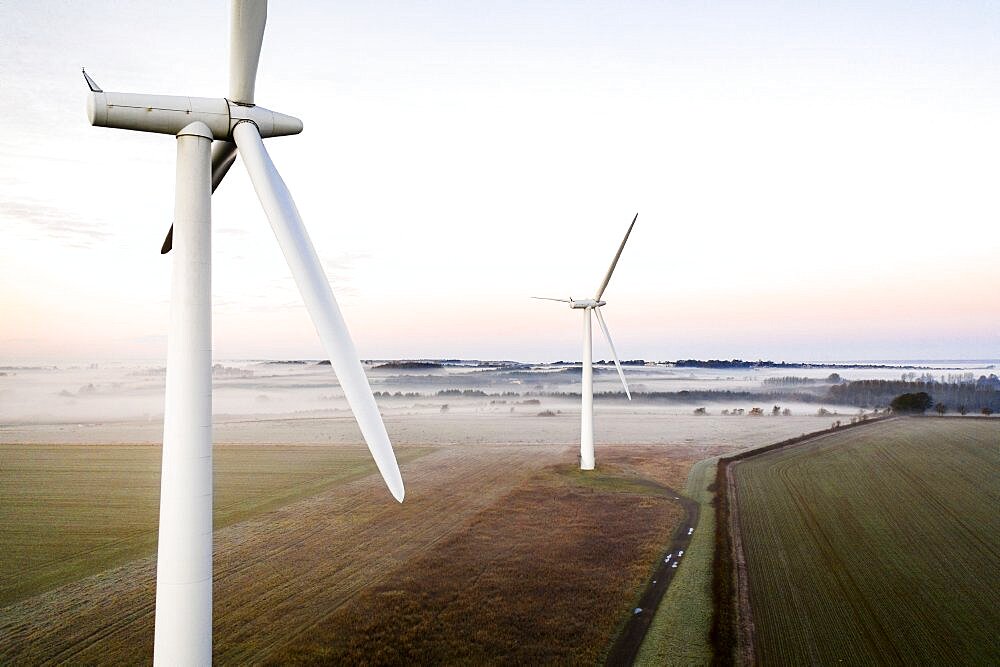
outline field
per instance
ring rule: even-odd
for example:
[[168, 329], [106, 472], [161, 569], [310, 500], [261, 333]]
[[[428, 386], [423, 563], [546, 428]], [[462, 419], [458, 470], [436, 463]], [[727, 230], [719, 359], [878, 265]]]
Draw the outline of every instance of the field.
[[749, 616], [740, 622], [752, 624], [753, 650], [758, 664], [880, 663], [905, 664], [1000, 664], [1000, 511], [1000, 420], [926, 418], [893, 420], [816, 438], [811, 442], [746, 458], [729, 466], [736, 493], [735, 508], [746, 563]]
[[[159, 487], [160, 448], [147, 445], [95, 446], [7, 445], [0, 447], [0, 579], [0, 607], [155, 551]], [[220, 528], [318, 492], [338, 483], [372, 474], [374, 466], [364, 447], [264, 446], [217, 446], [214, 453], [215, 473], [215, 527]], [[406, 448], [399, 458], [408, 462], [428, 450]]]
[[[704, 447], [601, 447], [597, 475], [582, 475], [575, 468], [575, 449], [566, 445], [398, 446], [408, 497], [402, 506], [393, 501], [369, 466], [364, 447], [300, 445], [217, 445], [214, 656], [220, 664], [347, 659], [369, 650], [383, 663], [428, 654], [441, 659], [599, 662], [625, 620], [682, 511], [666, 487], [681, 486], [693, 461], [706, 455]], [[3, 520], [5, 601], [0, 609], [0, 663], [149, 663], [152, 647], [157, 449], [149, 446], [4, 445]]]
[[674, 494], [638, 470], [653, 459], [633, 454], [611, 456], [597, 475], [585, 475], [565, 464], [552, 466], [534, 476], [451, 538], [385, 583], [366, 590], [356, 601], [318, 626], [321, 636], [337, 638], [333, 644], [299, 644], [288, 653], [271, 656], [277, 662], [352, 664], [372, 659], [372, 647], [378, 648], [374, 660], [391, 664], [490, 663], [526, 664], [531, 663], [598, 664], [633, 605], [634, 598], [682, 512], [672, 500]]
[[[681, 490], [695, 461], [793, 436], [828, 424], [828, 419], [809, 416], [762, 419], [660, 414], [616, 407], [599, 415], [598, 473], [582, 476], [575, 468], [577, 435], [578, 412], [544, 418], [514, 413], [393, 414], [387, 417], [407, 486], [406, 503], [396, 504], [375, 475], [351, 417], [222, 417], [215, 423], [215, 660], [221, 664], [345, 660], [371, 649], [386, 663], [420, 654], [473, 662], [510, 661], [601, 662], [634, 607], [682, 512], [666, 488]], [[0, 425], [0, 663], [145, 663], [151, 657], [160, 424], [146, 421]], [[695, 545], [667, 598], [685, 607], [667, 632], [673, 648], [697, 637], [698, 619], [688, 615], [685, 574], [700, 572]], [[705, 656], [704, 638], [684, 656]], [[711, 533], [698, 531], [695, 542]]]

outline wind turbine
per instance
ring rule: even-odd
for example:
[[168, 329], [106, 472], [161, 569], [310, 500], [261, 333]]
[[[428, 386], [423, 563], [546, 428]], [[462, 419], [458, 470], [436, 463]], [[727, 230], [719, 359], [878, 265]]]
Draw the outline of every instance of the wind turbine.
[[212, 601], [211, 286], [211, 195], [239, 153], [369, 449], [392, 495], [401, 503], [405, 491], [392, 447], [359, 358], [320, 262], [290, 194], [265, 149], [261, 138], [298, 134], [303, 128], [301, 120], [257, 106], [254, 99], [255, 80], [267, 14], [267, 0], [232, 0], [231, 5], [229, 95], [223, 99], [105, 92], [84, 72], [90, 91], [87, 108], [91, 125], [176, 135], [177, 151], [174, 223], [161, 252], [173, 251], [160, 502], [155, 619], [154, 665], [211, 664], [212, 655]]
[[611, 350], [617, 371], [629, 400], [631, 396], [624, 374], [608, 329], [600, 310], [607, 303], [601, 299], [637, 219], [638, 213], [636, 213], [594, 298], [581, 300], [538, 297], [531, 298], [568, 303], [570, 308], [583, 310], [582, 402], [581, 419], [581, 444], [580, 457], [582, 470], [593, 470], [595, 466], [595, 459], [593, 433], [593, 367], [592, 344], [592, 325], [591, 312], [595, 315]]

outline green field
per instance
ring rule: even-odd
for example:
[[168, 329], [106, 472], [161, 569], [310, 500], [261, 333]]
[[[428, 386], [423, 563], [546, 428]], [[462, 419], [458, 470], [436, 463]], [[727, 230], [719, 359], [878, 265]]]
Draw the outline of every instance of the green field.
[[[147, 445], [29, 445], [7, 444], [0, 446], [0, 567], [0, 607], [155, 551], [159, 496], [160, 446]], [[365, 447], [215, 445], [214, 451], [215, 481], [214, 527], [219, 528], [317, 493], [334, 484], [377, 472]], [[401, 462], [418, 457], [424, 450], [405, 448], [396, 453]]]
[[731, 465], [736, 487], [737, 512], [747, 565], [755, 654], [759, 664], [1000, 664], [1000, 420], [923, 418], [894, 420], [825, 436], [805, 445], [776, 450]]

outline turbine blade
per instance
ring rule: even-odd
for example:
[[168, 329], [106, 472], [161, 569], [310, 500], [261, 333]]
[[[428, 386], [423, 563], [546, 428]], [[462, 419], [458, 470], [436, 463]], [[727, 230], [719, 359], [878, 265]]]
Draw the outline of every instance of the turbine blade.
[[239, 104], [254, 105], [255, 82], [266, 21], [267, 11], [267, 0], [231, 0], [230, 53], [230, 100]]
[[630, 401], [631, 399], [630, 392], [619, 360], [608, 329], [599, 308], [594, 308], [598, 321], [611, 350], [616, 367], [627, 396]]
[[97, 92], [99, 93], [104, 92], [96, 82], [86, 73], [85, 68], [83, 68], [82, 72], [86, 82], [91, 92]]
[[267, 216], [338, 379], [378, 468], [393, 496], [402, 503], [404, 487], [390, 441], [354, 345], [317, 254], [308, 236], [290, 193], [274, 166], [253, 123], [241, 122], [234, 128], [233, 135], [258, 197]]
[[537, 297], [533, 296], [529, 298], [540, 300], [547, 300], [568, 303], [572, 303], [572, 301], [567, 299], [563, 299], [546, 297]]
[[600, 301], [603, 294], [611, 278], [613, 272], [636, 221], [638, 214], [637, 212], [622, 242], [596, 295], [595, 300]]
[[169, 253], [172, 249], [172, 245], [173, 225], [172, 223], [169, 229], [161, 246], [160, 254], [163, 255]]
[[236, 158], [237, 152], [237, 148], [235, 143], [228, 141], [215, 141], [212, 147], [211, 161], [212, 175], [212, 192], [214, 193], [231, 167]]
[[[226, 141], [217, 141], [213, 143], [211, 156], [212, 192], [214, 193], [235, 160], [236, 156], [236, 144]], [[172, 248], [172, 240], [173, 224], [169, 229], [161, 248], [160, 254], [168, 254]]]

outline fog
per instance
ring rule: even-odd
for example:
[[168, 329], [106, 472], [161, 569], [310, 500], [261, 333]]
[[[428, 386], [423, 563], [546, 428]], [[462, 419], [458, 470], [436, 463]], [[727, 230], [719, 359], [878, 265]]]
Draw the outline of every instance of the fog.
[[[381, 410], [388, 417], [441, 414], [460, 415], [540, 415], [579, 412], [580, 364], [458, 361], [404, 363], [375, 361], [364, 364]], [[615, 366], [605, 363], [595, 365], [594, 382], [597, 411], [669, 414], [691, 414], [695, 407], [704, 407], [709, 414], [759, 407], [770, 413], [776, 401], [763, 394], [781, 388], [778, 378], [793, 377], [802, 384], [791, 387], [796, 391], [821, 393], [834, 371], [843, 379], [900, 379], [903, 373], [942, 375], [990, 372], [990, 364], [921, 362], [909, 365], [895, 364], [885, 368], [861, 367], [762, 368], [734, 369], [683, 368], [661, 365], [625, 365], [625, 373], [635, 400], [626, 402]], [[0, 425], [27, 424], [68, 424], [125, 421], [162, 421], [166, 369], [152, 364], [101, 363], [46, 366], [0, 366]], [[217, 362], [213, 370], [213, 413], [217, 419], [349, 416], [349, 409], [330, 366], [313, 360], [292, 362], [254, 361]], [[858, 412], [856, 407], [826, 404], [819, 400], [779, 402], [794, 415], [813, 415], [821, 408], [847, 415]], [[704, 396], [688, 397], [676, 393], [705, 391], [762, 393], [759, 401], [751, 397]]]

